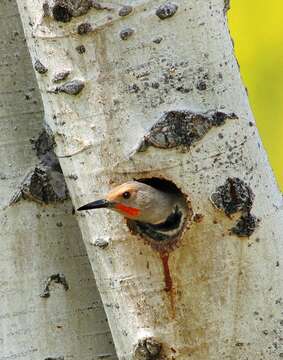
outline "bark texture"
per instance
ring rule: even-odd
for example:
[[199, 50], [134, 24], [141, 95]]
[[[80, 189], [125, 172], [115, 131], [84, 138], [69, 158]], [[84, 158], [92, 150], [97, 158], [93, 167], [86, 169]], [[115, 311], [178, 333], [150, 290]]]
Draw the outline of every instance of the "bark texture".
[[[283, 231], [282, 201], [257, 132], [235, 58], [226, 20], [227, 0], [185, 0], [173, 2], [131, 0], [131, 13], [121, 17], [121, 4], [114, 0], [109, 2], [92, 2], [82, 16], [78, 16], [71, 1], [65, 1], [63, 17], [54, 16], [54, 0], [42, 8], [42, 1], [19, 0], [18, 3], [33, 61], [39, 60], [49, 71], [37, 75], [48, 123], [52, 129], [57, 145], [57, 152], [74, 204], [81, 205], [98, 198], [116, 184], [132, 179], [159, 177], [172, 181], [188, 198], [194, 214], [182, 239], [169, 253], [155, 250], [130, 231], [122, 217], [106, 210], [96, 211], [80, 215], [79, 222], [106, 311], [118, 353], [119, 359], [177, 359], [208, 360], [277, 359], [281, 356], [282, 326], [282, 238]], [[68, 77], [59, 87], [53, 84], [54, 74], [70, 70]], [[180, 118], [182, 129], [188, 129], [190, 136], [184, 139], [177, 127], [176, 116]], [[109, 244], [102, 248], [98, 243]]]
[[[46, 180], [46, 171], [55, 176], [60, 173], [45, 163], [37, 155], [30, 140], [38, 138], [43, 126], [43, 109], [30, 58], [28, 52], [16, 3], [4, 0], [0, 4], [0, 116], [1, 121], [0, 148], [1, 167], [0, 172], [0, 202], [1, 206], [0, 219], [1, 232], [0, 251], [0, 360], [77, 359], [87, 360], [94, 359], [116, 359], [107, 321], [76, 220], [72, 212], [71, 200], [60, 202], [58, 198], [50, 197], [45, 206], [37, 194], [52, 194], [55, 184]], [[29, 182], [30, 186], [24, 195], [26, 200], [18, 198], [18, 202], [8, 207], [10, 199], [22, 186], [27, 174], [35, 174], [35, 168], [40, 168], [45, 177], [39, 181]], [[37, 144], [38, 151], [48, 152]], [[41, 140], [41, 145], [47, 143]]]

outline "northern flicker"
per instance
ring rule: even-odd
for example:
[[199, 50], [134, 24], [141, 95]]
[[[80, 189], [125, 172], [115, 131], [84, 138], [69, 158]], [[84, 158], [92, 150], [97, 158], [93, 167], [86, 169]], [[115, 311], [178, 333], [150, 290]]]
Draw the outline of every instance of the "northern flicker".
[[134, 181], [129, 181], [112, 189], [104, 198], [87, 204], [79, 208], [78, 211], [105, 208], [116, 211], [128, 219], [132, 220], [138, 225], [139, 231], [144, 233], [151, 238], [159, 241], [166, 240], [173, 238], [182, 230], [186, 217], [186, 202], [179, 193], [162, 191], [142, 182]]

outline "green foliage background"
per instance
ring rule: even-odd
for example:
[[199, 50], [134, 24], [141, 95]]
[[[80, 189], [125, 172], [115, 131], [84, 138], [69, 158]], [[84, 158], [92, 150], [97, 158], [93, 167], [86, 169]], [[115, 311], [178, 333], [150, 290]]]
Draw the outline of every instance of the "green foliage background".
[[235, 42], [235, 50], [241, 69], [241, 74], [244, 82], [248, 89], [250, 102], [256, 119], [257, 125], [271, 164], [281, 189], [283, 190], [283, 123], [282, 119], [283, 103], [283, 19], [282, 15], [283, 9], [283, 0], [231, 0], [231, 8], [228, 13], [229, 24], [232, 37]]

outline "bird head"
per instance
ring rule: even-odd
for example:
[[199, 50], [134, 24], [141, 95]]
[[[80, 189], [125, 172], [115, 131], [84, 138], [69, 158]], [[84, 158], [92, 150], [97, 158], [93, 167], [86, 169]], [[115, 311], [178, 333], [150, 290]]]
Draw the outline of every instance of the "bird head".
[[146, 184], [136, 181], [129, 181], [112, 189], [104, 198], [87, 204], [79, 208], [78, 211], [102, 208], [107, 208], [115, 211], [127, 218], [147, 223], [156, 224], [165, 220], [171, 213], [177, 198], [170, 193], [166, 193]]

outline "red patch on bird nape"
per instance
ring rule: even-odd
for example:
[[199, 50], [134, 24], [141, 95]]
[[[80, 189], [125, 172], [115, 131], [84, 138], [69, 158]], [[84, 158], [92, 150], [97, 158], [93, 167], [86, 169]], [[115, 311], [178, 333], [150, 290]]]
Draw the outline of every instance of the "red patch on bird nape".
[[116, 203], [115, 208], [118, 209], [124, 213], [129, 216], [134, 217], [138, 216], [140, 213], [140, 209], [126, 206], [126, 205], [121, 204], [117, 204]]

